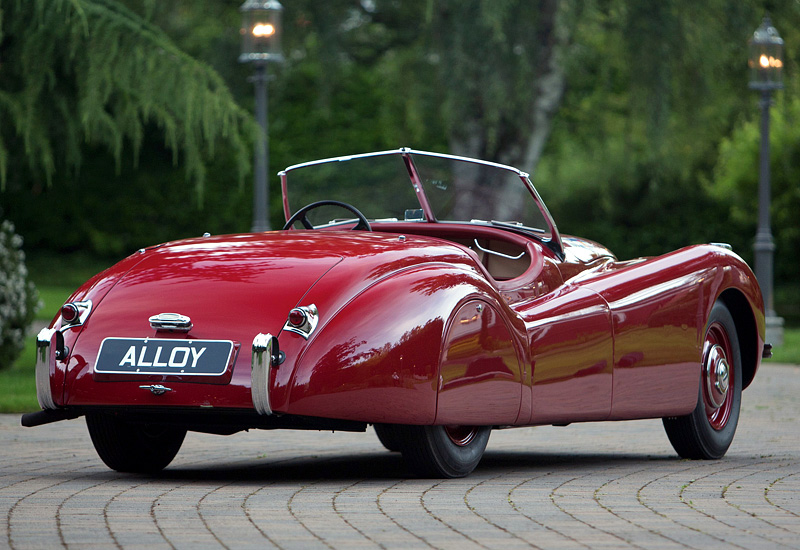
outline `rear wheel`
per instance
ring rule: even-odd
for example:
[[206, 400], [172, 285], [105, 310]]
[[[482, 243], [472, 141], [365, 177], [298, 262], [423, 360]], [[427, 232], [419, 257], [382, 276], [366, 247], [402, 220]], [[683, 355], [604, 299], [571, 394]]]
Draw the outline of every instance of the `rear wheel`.
[[681, 457], [693, 459], [715, 459], [723, 457], [732, 442], [737, 427], [741, 400], [742, 382], [741, 354], [735, 324], [731, 313], [723, 303], [717, 302], [713, 307], [707, 324], [703, 348], [700, 385], [697, 406], [691, 414], [680, 417], [663, 418], [663, 423], [671, 444]]
[[491, 432], [491, 427], [487, 426], [398, 426], [398, 440], [403, 457], [414, 471], [421, 477], [446, 478], [464, 477], [472, 472], [481, 460]]
[[401, 427], [396, 425], [386, 424], [375, 424], [373, 427], [380, 442], [386, 449], [392, 452], [400, 452], [400, 437], [398, 431]]
[[88, 413], [86, 417], [87, 426], [94, 446], [99, 456], [108, 467], [120, 472], [137, 473], [155, 473], [166, 467], [178, 453], [186, 434], [186, 430], [170, 426], [132, 422], [114, 415], [101, 413]]

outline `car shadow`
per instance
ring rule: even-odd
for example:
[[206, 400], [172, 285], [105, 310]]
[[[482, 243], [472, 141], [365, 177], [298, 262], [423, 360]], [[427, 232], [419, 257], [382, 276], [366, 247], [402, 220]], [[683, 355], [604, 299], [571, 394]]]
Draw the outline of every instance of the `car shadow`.
[[[173, 480], [196, 480], [226, 482], [246, 481], [251, 482], [303, 482], [325, 480], [347, 481], [370, 480], [401, 480], [417, 478], [399, 454], [386, 451], [369, 453], [349, 453], [344, 450], [339, 454], [300, 456], [271, 460], [267, 458], [223, 463], [175, 465], [157, 474], [146, 477]], [[672, 463], [680, 459], [671, 454], [655, 455], [627, 453], [555, 453], [499, 450], [487, 452], [473, 475], [479, 475], [492, 477], [527, 470], [532, 477], [557, 469], [573, 468], [577, 472], [603, 465], [607, 467], [644, 464], [648, 467], [657, 467], [658, 463]]]

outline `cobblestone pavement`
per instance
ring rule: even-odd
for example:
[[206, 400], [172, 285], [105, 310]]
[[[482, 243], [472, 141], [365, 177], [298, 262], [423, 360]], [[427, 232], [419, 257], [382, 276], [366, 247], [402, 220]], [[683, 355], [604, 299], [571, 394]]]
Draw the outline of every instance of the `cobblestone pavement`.
[[396, 548], [664, 548], [800, 548], [800, 443], [797, 419], [800, 414], [800, 368], [766, 364], [745, 394], [737, 437], [722, 461], [687, 461], [676, 458], [658, 420], [517, 429], [493, 432], [484, 460], [470, 478], [455, 480], [424, 480], [411, 477], [399, 456], [383, 450], [371, 429], [365, 434], [275, 431], [242, 433], [227, 437], [190, 434], [174, 463], [159, 476], [122, 475], [107, 469], [95, 455], [82, 419], [29, 429], [19, 427], [18, 415], [0, 415], [0, 548]]

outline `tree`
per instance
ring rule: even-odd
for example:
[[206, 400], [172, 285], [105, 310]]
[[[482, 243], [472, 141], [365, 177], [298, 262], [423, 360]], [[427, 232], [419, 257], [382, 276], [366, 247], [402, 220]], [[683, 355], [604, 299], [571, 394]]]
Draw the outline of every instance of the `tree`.
[[746, 82], [746, 39], [761, 19], [753, 3], [711, 0], [701, 6], [688, 0], [666, 0], [657, 4], [627, 0], [585, 0], [565, 63], [569, 85], [536, 181], [565, 232], [592, 235], [623, 257], [663, 253], [688, 243], [731, 240], [725, 221], [727, 208], [706, 192], [700, 182], [711, 177], [720, 143], [752, 105]]
[[[406, 139], [393, 145], [428, 146], [458, 155], [500, 162], [532, 171], [537, 164], [551, 129], [552, 119], [560, 105], [567, 81], [562, 60], [576, 16], [571, 3], [554, 0], [535, 2], [484, 0], [439, 1], [425, 0], [356, 2], [341, 0], [337, 2], [297, 2], [290, 20], [300, 16], [310, 24], [306, 34], [322, 44], [318, 54], [324, 60], [319, 92], [324, 107], [342, 74], [350, 74], [352, 65], [371, 68], [380, 77], [375, 88], [382, 102], [374, 116], [390, 130], [385, 133]], [[517, 219], [518, 211], [506, 207], [522, 203], [509, 193], [520, 185], [519, 181], [496, 192], [472, 194], [495, 201], [501, 219]], [[490, 186], [477, 175], [463, 174], [475, 186]], [[471, 205], [461, 201], [461, 208], [469, 210]], [[302, 47], [307, 52], [308, 41]]]
[[249, 169], [248, 133], [256, 130], [251, 117], [236, 104], [224, 82], [213, 69], [180, 51], [163, 32], [117, 0], [3, 0], [0, 9], [0, 184], [4, 189], [9, 179], [43, 178], [50, 184], [57, 170], [81, 168], [87, 146], [103, 146], [113, 154], [119, 168], [124, 148], [128, 147], [137, 159], [148, 125], [157, 125], [176, 163], [181, 156], [187, 175], [202, 193], [206, 160], [213, 157], [218, 142], [223, 141], [235, 151], [241, 178]]
[[[796, 283], [800, 261], [800, 222], [797, 215], [800, 205], [800, 146], [800, 97], [779, 98], [771, 112], [771, 160], [772, 223], [776, 247], [775, 264], [775, 280], [785, 283], [785, 288], [777, 288], [775, 301], [782, 314], [794, 321], [800, 320], [800, 292]], [[723, 205], [727, 207], [728, 223], [741, 248], [747, 249], [752, 242], [757, 226], [758, 170], [760, 147], [760, 135], [759, 120], [755, 119], [742, 122], [721, 144], [719, 158], [713, 174], [705, 183], [710, 193]]]

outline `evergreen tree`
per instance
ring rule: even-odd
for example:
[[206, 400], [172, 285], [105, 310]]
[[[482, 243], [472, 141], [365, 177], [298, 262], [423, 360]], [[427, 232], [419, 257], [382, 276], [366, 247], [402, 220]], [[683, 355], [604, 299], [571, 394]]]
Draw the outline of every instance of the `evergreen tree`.
[[52, 182], [55, 171], [80, 168], [87, 147], [103, 146], [113, 154], [119, 168], [124, 150], [128, 149], [137, 158], [148, 125], [157, 125], [176, 163], [180, 160], [202, 196], [206, 161], [214, 155], [215, 147], [221, 140], [235, 152], [240, 178], [248, 171], [250, 162], [249, 133], [256, 130], [251, 117], [235, 103], [226, 85], [214, 70], [179, 50], [162, 31], [117, 0], [2, 0], [0, 7], [0, 184], [4, 189], [10, 178], [21, 180], [32, 177]]

